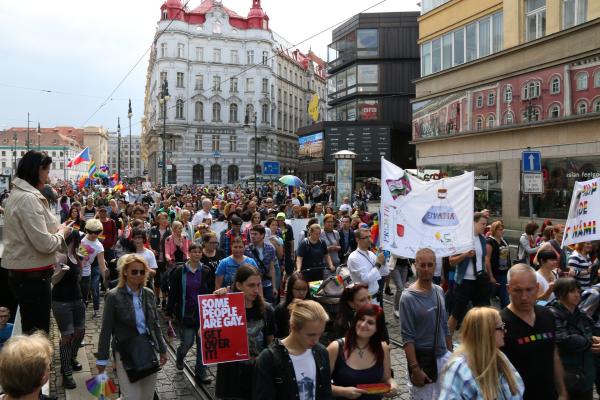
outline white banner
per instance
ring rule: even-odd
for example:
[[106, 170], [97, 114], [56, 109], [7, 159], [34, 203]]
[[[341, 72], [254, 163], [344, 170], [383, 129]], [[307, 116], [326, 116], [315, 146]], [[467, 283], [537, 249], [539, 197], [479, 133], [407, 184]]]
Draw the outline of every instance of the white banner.
[[438, 258], [465, 252], [474, 248], [473, 239], [474, 185], [474, 172], [466, 172], [460, 176], [428, 181], [422, 181], [382, 157], [381, 174], [380, 239], [381, 247], [397, 256], [413, 258], [419, 248], [431, 248]]
[[582, 242], [600, 240], [600, 231], [597, 230], [597, 221], [600, 216], [600, 191], [597, 190], [600, 185], [600, 178], [595, 179], [582, 182], [575, 182], [572, 198], [565, 227], [563, 241], [563, 246], [566, 246]]

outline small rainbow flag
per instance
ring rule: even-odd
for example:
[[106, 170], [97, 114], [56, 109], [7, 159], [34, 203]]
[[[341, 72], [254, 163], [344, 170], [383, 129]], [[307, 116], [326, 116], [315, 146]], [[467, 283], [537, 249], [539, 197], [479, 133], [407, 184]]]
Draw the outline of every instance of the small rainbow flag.
[[374, 216], [373, 220], [373, 224], [371, 227], [371, 235], [372, 247], [372, 251], [376, 252], [378, 250], [379, 246], [379, 213], [378, 213]]
[[344, 281], [341, 275], [336, 275], [335, 282], [338, 286], [343, 286], [344, 282]]
[[96, 166], [95, 161], [92, 160], [89, 166], [88, 173], [88, 175], [90, 179], [93, 177], [96, 172]]
[[103, 400], [110, 398], [113, 394], [117, 393], [117, 388], [113, 381], [110, 379], [106, 373], [102, 373], [87, 380], [86, 385], [88, 392], [98, 399]]

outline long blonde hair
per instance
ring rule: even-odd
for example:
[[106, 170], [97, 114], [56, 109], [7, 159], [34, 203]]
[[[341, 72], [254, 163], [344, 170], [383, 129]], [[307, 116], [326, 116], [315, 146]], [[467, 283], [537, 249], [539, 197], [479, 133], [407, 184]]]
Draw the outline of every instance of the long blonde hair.
[[477, 307], [471, 309], [466, 315], [463, 321], [461, 331], [461, 344], [452, 357], [464, 356], [473, 375], [483, 395], [483, 400], [494, 400], [497, 395], [498, 388], [500, 384], [500, 376], [504, 375], [509, 385], [510, 390], [513, 395], [518, 394], [517, 382], [507, 359], [501, 352], [496, 344], [496, 328], [500, 317], [497, 310], [487, 307]]

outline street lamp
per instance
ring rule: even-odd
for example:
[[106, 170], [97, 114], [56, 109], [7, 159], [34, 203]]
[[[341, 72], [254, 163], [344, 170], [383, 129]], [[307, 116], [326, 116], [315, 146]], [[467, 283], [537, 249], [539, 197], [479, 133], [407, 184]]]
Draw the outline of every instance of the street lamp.
[[67, 148], [64, 144], [63, 146], [63, 170], [64, 180], [66, 183], [67, 179], [67, 175], [66, 162], [66, 158]]
[[258, 162], [257, 158], [258, 154], [258, 149], [257, 126], [257, 113], [255, 112], [251, 115], [247, 112], [245, 119], [245, 125], [249, 127], [250, 118], [252, 117], [253, 121], [254, 129], [254, 163], [253, 167], [254, 181], [254, 192], [257, 193], [257, 166]]
[[162, 88], [160, 94], [159, 101], [162, 106], [163, 110], [163, 129], [162, 152], [162, 187], [166, 186], [166, 104], [170, 97], [168, 91], [168, 83], [166, 78], [163, 83]]
[[13, 144], [14, 142], [13, 151], [13, 175], [16, 175], [17, 163], [17, 133], [15, 132], [13, 132]]
[[121, 180], [121, 138], [120, 121], [120, 117], [118, 117], [118, 124], [117, 128], [118, 140], [117, 163], [117, 169], [118, 179]]
[[129, 121], [129, 152], [128, 173], [128, 177], [131, 182], [132, 172], [132, 166], [131, 168], [132, 162], [131, 155], [132, 149], [132, 145], [131, 124], [132, 111], [131, 104], [131, 99], [129, 99], [128, 117]]
[[41, 134], [40, 123], [38, 122], [37, 132], [38, 140], [38, 151], [40, 151], [41, 147], [40, 143], [41, 141]]

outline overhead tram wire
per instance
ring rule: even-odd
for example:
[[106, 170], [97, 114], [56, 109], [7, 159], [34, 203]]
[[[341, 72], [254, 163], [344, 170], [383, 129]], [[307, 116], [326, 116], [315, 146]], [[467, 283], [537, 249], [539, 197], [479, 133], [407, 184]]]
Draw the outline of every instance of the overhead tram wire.
[[[55, 90], [51, 89], [35, 88], [15, 85], [0, 83], [0, 86], [9, 88], [20, 89], [25, 90], [36, 91], [48, 94], [54, 94], [79, 97], [94, 98], [104, 99], [104, 96], [99, 96], [77, 93]], [[127, 98], [120, 98], [112, 97], [109, 101], [127, 101]]]

